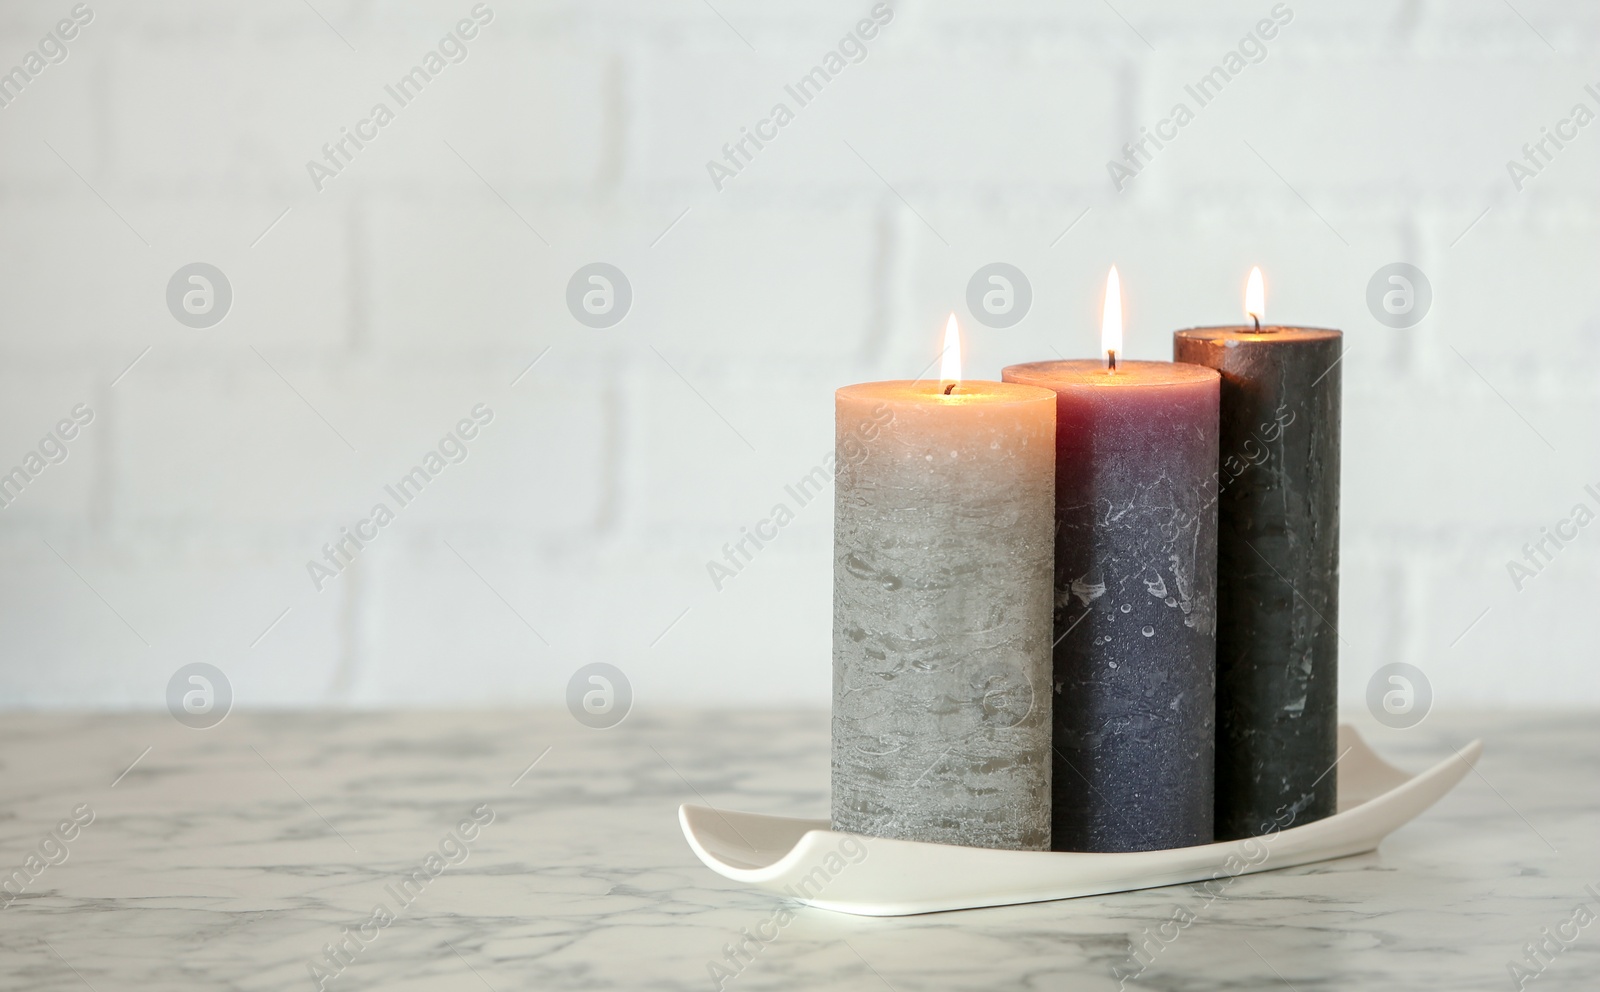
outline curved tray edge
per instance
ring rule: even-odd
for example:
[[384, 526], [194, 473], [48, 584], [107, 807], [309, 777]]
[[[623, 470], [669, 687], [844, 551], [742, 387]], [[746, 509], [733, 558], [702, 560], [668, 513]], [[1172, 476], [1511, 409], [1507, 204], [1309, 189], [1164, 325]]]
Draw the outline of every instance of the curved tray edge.
[[[892, 916], [1044, 901], [1235, 877], [1374, 851], [1383, 838], [1427, 810], [1463, 779], [1482, 753], [1482, 741], [1475, 740], [1431, 768], [1327, 818], [1262, 837], [1171, 850], [1114, 854], [992, 850], [860, 836], [831, 831], [828, 821], [736, 812], [688, 804], [679, 807], [679, 822], [689, 846], [703, 864], [724, 877], [782, 895], [818, 908], [864, 916]], [[1352, 728], [1341, 727], [1341, 740], [1371, 765], [1403, 775], [1377, 757]]]

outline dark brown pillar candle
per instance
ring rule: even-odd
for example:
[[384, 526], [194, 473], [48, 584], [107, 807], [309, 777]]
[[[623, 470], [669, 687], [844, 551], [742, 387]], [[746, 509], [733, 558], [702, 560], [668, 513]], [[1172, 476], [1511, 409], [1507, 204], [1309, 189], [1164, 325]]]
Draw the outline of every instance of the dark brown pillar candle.
[[1221, 374], [1220, 458], [1216, 486], [1218, 533], [1216, 839], [1225, 840], [1258, 835], [1273, 826], [1301, 825], [1336, 812], [1338, 599], [1341, 333], [1335, 330], [1251, 326], [1186, 329], [1174, 335], [1174, 360], [1213, 368]]

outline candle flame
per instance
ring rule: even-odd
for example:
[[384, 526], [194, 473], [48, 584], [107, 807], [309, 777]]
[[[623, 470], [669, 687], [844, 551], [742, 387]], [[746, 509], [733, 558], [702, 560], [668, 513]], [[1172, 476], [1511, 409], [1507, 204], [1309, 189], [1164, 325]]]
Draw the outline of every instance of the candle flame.
[[1264, 290], [1262, 273], [1259, 267], [1253, 267], [1249, 275], [1247, 285], [1245, 297], [1245, 312], [1247, 317], [1253, 320], [1258, 326], [1264, 318]]
[[961, 355], [959, 329], [955, 315], [952, 312], [948, 319], [945, 331], [943, 349], [941, 357], [941, 370], [940, 379], [942, 391], [947, 394], [961, 381]]
[[1102, 326], [1102, 349], [1107, 357], [1108, 365], [1111, 369], [1115, 370], [1117, 357], [1122, 352], [1123, 334], [1123, 320], [1120, 281], [1116, 267], [1112, 266], [1107, 279]]

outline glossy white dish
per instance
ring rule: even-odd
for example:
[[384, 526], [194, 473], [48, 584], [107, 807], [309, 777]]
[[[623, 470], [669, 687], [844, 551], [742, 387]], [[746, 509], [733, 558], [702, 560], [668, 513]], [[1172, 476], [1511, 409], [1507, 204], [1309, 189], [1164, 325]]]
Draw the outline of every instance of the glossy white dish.
[[1462, 780], [1482, 751], [1477, 740], [1430, 769], [1414, 776], [1388, 765], [1371, 750], [1351, 726], [1339, 728], [1338, 802], [1336, 815], [1300, 826], [1288, 826], [1269, 836], [1186, 848], [1133, 853], [1083, 853], [993, 850], [833, 833], [829, 821], [727, 811], [687, 804], [680, 806], [679, 821], [690, 846], [703, 863], [720, 875], [824, 909], [866, 916], [892, 916], [1043, 901], [1239, 876], [1373, 851], [1384, 837], [1428, 809]]

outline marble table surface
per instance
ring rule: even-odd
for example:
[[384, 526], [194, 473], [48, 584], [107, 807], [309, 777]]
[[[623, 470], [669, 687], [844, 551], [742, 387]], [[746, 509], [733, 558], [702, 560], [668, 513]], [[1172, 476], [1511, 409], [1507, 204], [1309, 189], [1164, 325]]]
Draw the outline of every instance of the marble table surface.
[[[801, 907], [773, 941], [731, 968], [724, 949], [774, 916], [779, 900], [715, 876], [692, 856], [676, 825], [679, 802], [797, 815], [826, 816], [828, 715], [816, 712], [638, 713], [609, 731], [584, 728], [565, 712], [236, 713], [210, 730], [188, 730], [166, 714], [5, 714], [0, 717], [0, 872], [37, 869], [19, 896], [0, 895], [0, 989], [223, 989], [547, 990], [564, 989], [807, 990], [1060, 989], [1510, 989], [1522, 988], [1600, 988], [1600, 829], [1600, 723], [1593, 714], [1434, 714], [1410, 731], [1358, 724], [1392, 763], [1420, 771], [1477, 735], [1487, 742], [1480, 772], [1370, 855], [1239, 878], [1213, 901], [1190, 885], [1024, 906], [889, 919], [859, 918]], [[1129, 945], [1181, 913], [1195, 917], [1140, 968]], [[343, 940], [340, 965], [326, 951]]]

